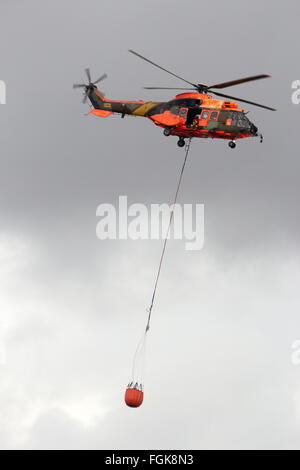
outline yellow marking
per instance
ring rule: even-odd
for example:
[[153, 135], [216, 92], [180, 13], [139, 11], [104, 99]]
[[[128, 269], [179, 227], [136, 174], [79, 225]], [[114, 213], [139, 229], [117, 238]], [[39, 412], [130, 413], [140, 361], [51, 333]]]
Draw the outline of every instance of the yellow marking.
[[131, 113], [134, 115], [141, 116], [145, 116], [146, 113], [153, 107], [158, 104], [160, 103], [158, 102], [147, 102], [138, 107], [138, 108]]
[[104, 103], [104, 107], [107, 108], [111, 108], [111, 103]]

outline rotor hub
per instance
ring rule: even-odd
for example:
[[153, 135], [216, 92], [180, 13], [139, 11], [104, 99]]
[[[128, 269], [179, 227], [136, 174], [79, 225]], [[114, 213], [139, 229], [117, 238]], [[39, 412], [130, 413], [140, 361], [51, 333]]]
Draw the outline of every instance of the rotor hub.
[[202, 84], [200, 83], [196, 85], [196, 87], [199, 93], [207, 93], [208, 91], [208, 86], [204, 84]]

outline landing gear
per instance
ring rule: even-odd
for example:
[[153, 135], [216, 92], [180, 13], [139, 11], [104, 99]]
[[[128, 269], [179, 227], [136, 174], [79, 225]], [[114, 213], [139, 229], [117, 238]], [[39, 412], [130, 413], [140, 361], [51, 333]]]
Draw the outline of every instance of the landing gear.
[[172, 129], [170, 128], [166, 128], [165, 130], [164, 128], [163, 134], [166, 136], [170, 136], [171, 134]]
[[177, 143], [177, 144], [179, 147], [183, 147], [185, 146], [185, 142], [184, 138], [180, 137]]
[[236, 146], [236, 142], [234, 141], [230, 141], [228, 144], [230, 148], [234, 149]]

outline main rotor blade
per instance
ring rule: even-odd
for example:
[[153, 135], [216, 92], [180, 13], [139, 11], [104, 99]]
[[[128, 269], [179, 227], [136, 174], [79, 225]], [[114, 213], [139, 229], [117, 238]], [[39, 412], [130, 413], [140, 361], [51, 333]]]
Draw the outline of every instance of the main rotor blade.
[[148, 59], [143, 56], [132, 50], [129, 50], [129, 52], [133, 53], [133, 54], [149, 63], [166, 72], [183, 81], [193, 86], [196, 86], [193, 83], [188, 81], [181, 77], [166, 69]]
[[235, 100], [249, 104], [256, 106], [273, 111], [276, 111], [276, 109], [270, 107], [254, 102], [250, 101], [235, 97], [223, 94], [217, 92], [213, 92], [214, 94], [218, 96]]
[[252, 81], [265, 78], [269, 78], [272, 76], [268, 75], [262, 74], [260, 75], [252, 76], [236, 80], [225, 82], [210, 86], [207, 88], [208, 90], [214, 88], [219, 88], [217, 89], [224, 88], [236, 85], [243, 83]]
[[94, 82], [92, 83], [95, 84], [96, 84], [103, 80], [107, 78], [107, 74], [105, 72], [101, 77]]
[[89, 83], [91, 83], [91, 78], [90, 69], [88, 68], [86, 68], [85, 71], [88, 78]]
[[186, 88], [174, 87], [176, 88], [172, 87], [143, 87], [144, 89], [153, 90], [193, 90], [194, 92], [194, 88]]
[[83, 104], [84, 102], [84, 105], [87, 101], [88, 95], [86, 92], [82, 101]]
[[73, 88], [83, 88], [87, 86], [84, 84], [73, 84]]

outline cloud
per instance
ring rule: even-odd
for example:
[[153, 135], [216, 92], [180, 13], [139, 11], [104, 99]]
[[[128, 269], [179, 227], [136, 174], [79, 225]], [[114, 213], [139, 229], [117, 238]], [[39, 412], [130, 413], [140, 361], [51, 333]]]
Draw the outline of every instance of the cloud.
[[[45, 288], [43, 279], [31, 281], [32, 276], [24, 277], [24, 271], [40, 270], [48, 255], [34, 248], [24, 239], [18, 244], [14, 237], [4, 243], [2, 238], [2, 247], [6, 245], [7, 253], [2, 248], [2, 259], [10, 260], [5, 269], [9, 270], [11, 279], [24, 279], [18, 295], [6, 302], [5, 307], [11, 323], [4, 337], [7, 345], [8, 364], [1, 367], [3, 382], [0, 393], [1, 409], [1, 429], [6, 431], [1, 448], [200, 448], [286, 447], [292, 445], [299, 430], [295, 378], [299, 371], [290, 363], [291, 345], [300, 328], [298, 318], [299, 302], [294, 283], [299, 277], [298, 263], [280, 258], [235, 259], [228, 265], [203, 252], [197, 259], [183, 249], [183, 241], [170, 243], [154, 310], [147, 351], [145, 402], [140, 410], [128, 410], [123, 403], [124, 388], [129, 378], [132, 355], [146, 319], [145, 307], [150, 297], [153, 275], [153, 261], [160, 250], [158, 242], [142, 242], [139, 250], [136, 242], [116, 245], [115, 255], [111, 255], [104, 274], [98, 265], [101, 281], [97, 287], [81, 278], [77, 286], [70, 287], [67, 275]], [[287, 298], [289, 298], [289, 322], [285, 316]], [[5, 272], [2, 264], [2, 279]]]

